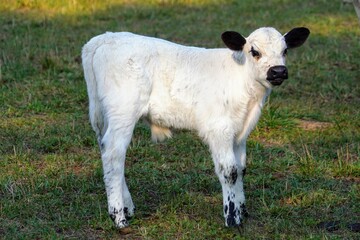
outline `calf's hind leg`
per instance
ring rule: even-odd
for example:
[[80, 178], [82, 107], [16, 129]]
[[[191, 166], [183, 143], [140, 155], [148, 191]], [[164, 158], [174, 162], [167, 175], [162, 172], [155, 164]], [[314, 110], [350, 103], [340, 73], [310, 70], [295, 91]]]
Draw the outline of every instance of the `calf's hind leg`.
[[125, 180], [125, 159], [126, 151], [131, 139], [135, 123], [124, 126], [112, 126], [110, 122], [107, 130], [100, 143], [104, 175], [104, 179], [107, 195], [109, 215], [114, 222], [117, 228], [122, 228], [128, 226], [128, 218], [132, 216], [134, 212], [134, 205]]

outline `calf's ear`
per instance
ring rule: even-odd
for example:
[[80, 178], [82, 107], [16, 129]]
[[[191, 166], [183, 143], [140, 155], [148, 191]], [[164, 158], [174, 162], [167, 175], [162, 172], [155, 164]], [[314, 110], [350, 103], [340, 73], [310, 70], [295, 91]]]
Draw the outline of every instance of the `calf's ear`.
[[246, 39], [240, 34], [234, 31], [225, 31], [221, 36], [222, 39], [226, 46], [230, 49], [236, 51], [241, 51], [246, 42]]
[[287, 45], [288, 48], [295, 48], [301, 46], [307, 39], [310, 33], [309, 29], [304, 27], [299, 27], [293, 29], [284, 35], [285, 41]]

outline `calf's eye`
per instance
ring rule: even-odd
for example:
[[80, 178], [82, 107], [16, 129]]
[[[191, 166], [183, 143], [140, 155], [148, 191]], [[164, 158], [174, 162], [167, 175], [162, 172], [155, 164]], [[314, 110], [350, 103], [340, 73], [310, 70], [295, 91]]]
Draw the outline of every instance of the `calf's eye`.
[[284, 56], [288, 55], [287, 54], [287, 49], [285, 49], [283, 53]]
[[254, 58], [259, 59], [261, 56], [261, 54], [252, 47], [250, 51], [250, 52]]

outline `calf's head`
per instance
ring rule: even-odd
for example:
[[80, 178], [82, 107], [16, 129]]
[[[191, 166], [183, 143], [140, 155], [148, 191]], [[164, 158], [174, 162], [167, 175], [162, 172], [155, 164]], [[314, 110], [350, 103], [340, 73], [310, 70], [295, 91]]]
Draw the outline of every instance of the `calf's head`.
[[253, 77], [266, 87], [270, 87], [282, 84], [283, 81], [288, 78], [288, 71], [285, 65], [286, 54], [288, 49], [299, 47], [306, 41], [310, 33], [308, 29], [304, 27], [295, 28], [283, 35], [273, 28], [267, 27], [257, 29], [246, 38], [237, 32], [231, 31], [224, 32], [222, 35], [222, 39], [228, 48], [236, 52], [234, 56], [240, 63], [249, 64], [252, 70]]

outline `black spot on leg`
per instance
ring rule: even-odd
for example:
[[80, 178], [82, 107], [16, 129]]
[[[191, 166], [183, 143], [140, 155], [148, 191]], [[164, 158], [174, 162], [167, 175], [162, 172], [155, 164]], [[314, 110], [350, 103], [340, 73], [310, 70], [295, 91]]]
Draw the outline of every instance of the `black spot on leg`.
[[238, 176], [237, 169], [233, 169], [231, 175], [231, 183], [234, 184], [235, 184], [235, 183], [237, 180]]
[[243, 179], [246, 174], [246, 169], [245, 167], [242, 171], [242, 173]]
[[116, 216], [115, 214], [111, 213], [109, 215], [112, 221], [115, 222]]
[[224, 208], [224, 213], [227, 214], [228, 210], [228, 206], [226, 204]]
[[235, 206], [234, 202], [230, 201], [229, 204], [229, 213], [226, 220], [228, 226], [231, 227], [235, 226], [237, 225], [235, 220], [236, 214]]
[[114, 209], [113, 213], [114, 211], [114, 214], [118, 214], [122, 211], [121, 207], [119, 210], [115, 209]]
[[113, 222], [114, 220], [114, 223], [116, 219], [116, 215], [120, 213], [122, 210], [123, 209], [118, 210], [114, 208], [112, 212], [109, 213], [109, 215]]
[[128, 208], [126, 207], [124, 207], [124, 214], [127, 215], [128, 215]]
[[124, 212], [126, 220], [130, 220], [131, 218], [131, 216], [129, 216], [129, 212], [127, 207], [124, 207]]
[[234, 202], [230, 201], [229, 204], [229, 212], [230, 214], [234, 213], [235, 206]]
[[236, 167], [232, 167], [231, 171], [230, 171], [229, 175], [226, 175], [224, 176], [226, 181], [230, 184], [235, 184], [237, 180], [238, 176], [237, 169]]

